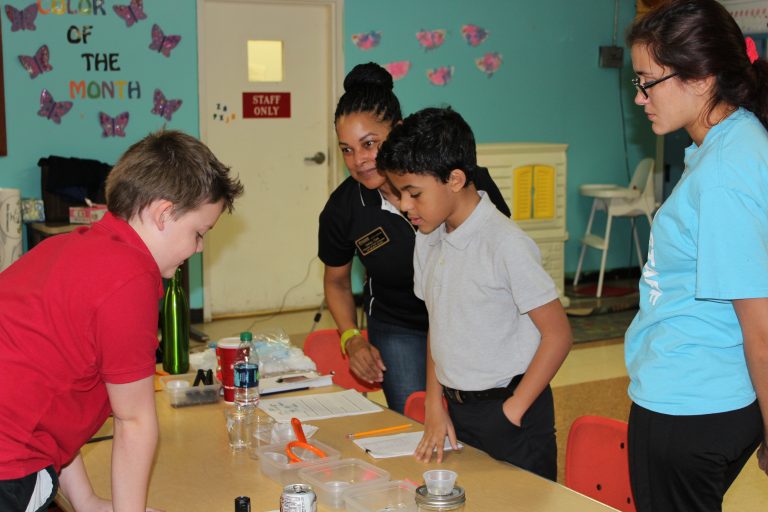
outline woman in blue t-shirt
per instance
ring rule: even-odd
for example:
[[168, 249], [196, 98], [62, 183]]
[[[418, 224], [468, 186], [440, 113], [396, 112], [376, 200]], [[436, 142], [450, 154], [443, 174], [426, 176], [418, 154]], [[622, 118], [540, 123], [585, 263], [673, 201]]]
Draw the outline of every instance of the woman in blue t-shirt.
[[[376, 167], [376, 154], [393, 126], [402, 120], [400, 104], [393, 92], [393, 79], [385, 69], [374, 63], [356, 65], [344, 80], [345, 92], [339, 100], [335, 114], [335, 126], [340, 150], [350, 175], [331, 195], [319, 219], [319, 256], [325, 265], [324, 278], [325, 299], [341, 335], [341, 349], [349, 355], [351, 371], [366, 382], [381, 382], [388, 406], [402, 414], [409, 393], [425, 389], [427, 314], [424, 303], [413, 294], [413, 254], [416, 229], [399, 210], [399, 198]], [[366, 271], [363, 305], [367, 320], [369, 342], [361, 334], [357, 324], [351, 282], [352, 259], [357, 254]], [[486, 191], [499, 210], [510, 217], [510, 211], [486, 169], [478, 167], [474, 181], [478, 189]]]
[[626, 362], [630, 379], [629, 457], [632, 485], [638, 511], [685, 510], [720, 510], [724, 494], [756, 448], [760, 469], [767, 470], [766, 440], [768, 420], [768, 136], [768, 63], [758, 58], [753, 42], [744, 39], [739, 26], [716, 0], [676, 0], [664, 4], [635, 21], [627, 36], [635, 74], [635, 103], [643, 107], [657, 136], [684, 128], [694, 143], [685, 152], [685, 170], [675, 189], [656, 215], [651, 230], [648, 258], [640, 283], [640, 310], [626, 334]]

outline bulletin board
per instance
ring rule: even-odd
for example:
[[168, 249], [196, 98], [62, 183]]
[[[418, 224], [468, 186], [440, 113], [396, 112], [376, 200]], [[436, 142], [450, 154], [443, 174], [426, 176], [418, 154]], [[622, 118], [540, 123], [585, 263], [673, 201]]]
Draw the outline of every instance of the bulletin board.
[[5, 95], [4, 88], [3, 65], [2, 36], [2, 27], [0, 24], [0, 156], [7, 156], [7, 138], [5, 116]]

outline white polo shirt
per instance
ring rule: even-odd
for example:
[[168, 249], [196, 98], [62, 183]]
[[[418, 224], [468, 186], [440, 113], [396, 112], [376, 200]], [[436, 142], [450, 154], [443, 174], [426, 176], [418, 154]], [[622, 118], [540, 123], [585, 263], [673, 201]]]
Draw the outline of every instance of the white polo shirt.
[[414, 257], [414, 293], [424, 300], [428, 309], [430, 325], [430, 347], [438, 380], [445, 386], [466, 391], [474, 391], [506, 386], [513, 377], [526, 371], [540, 343], [540, 333], [527, 314], [531, 310], [550, 302], [559, 296], [554, 283], [541, 266], [539, 250], [534, 241], [513, 222], [498, 211], [484, 193], [480, 192], [481, 200], [469, 217], [454, 231], [447, 233], [444, 224], [430, 234], [417, 233]]

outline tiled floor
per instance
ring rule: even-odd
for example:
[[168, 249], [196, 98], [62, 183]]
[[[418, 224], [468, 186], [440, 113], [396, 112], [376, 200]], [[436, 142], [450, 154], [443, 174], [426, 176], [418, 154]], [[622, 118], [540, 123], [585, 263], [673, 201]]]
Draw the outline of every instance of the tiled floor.
[[[553, 387], [603, 380], [627, 375], [623, 357], [623, 340], [619, 338], [605, 341], [580, 343], [576, 345], [553, 380]], [[316, 311], [306, 311], [261, 318], [246, 318], [223, 320], [196, 326], [208, 334], [213, 340], [229, 336], [236, 336], [243, 330], [250, 330], [254, 332], [268, 332], [280, 328], [290, 335], [292, 342], [297, 345], [303, 344], [303, 336], [313, 328]], [[765, 511], [768, 501], [768, 478], [757, 466], [756, 459], [752, 458], [727, 494], [723, 510], [727, 512]], [[617, 302], [629, 300], [626, 297], [596, 300], [587, 298], [579, 298], [571, 302], [571, 307], [587, 307], [606, 308], [616, 307]], [[315, 328], [336, 328], [330, 315], [326, 310]], [[383, 396], [380, 392], [368, 395], [375, 401], [385, 404]], [[595, 316], [598, 320], [600, 315]]]

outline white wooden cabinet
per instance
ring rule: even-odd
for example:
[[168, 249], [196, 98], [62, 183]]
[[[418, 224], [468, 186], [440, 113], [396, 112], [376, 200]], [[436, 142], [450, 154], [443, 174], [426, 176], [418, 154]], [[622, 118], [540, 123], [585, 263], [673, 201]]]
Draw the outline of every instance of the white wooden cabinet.
[[566, 226], [566, 181], [567, 173], [566, 144], [536, 143], [491, 143], [477, 145], [478, 164], [487, 168], [513, 213], [516, 222], [540, 247], [543, 267], [553, 279], [557, 287], [564, 306], [568, 306], [568, 300], [564, 293], [564, 245], [568, 237]]

